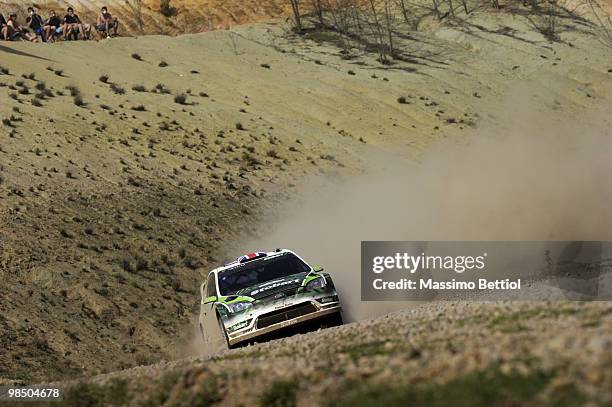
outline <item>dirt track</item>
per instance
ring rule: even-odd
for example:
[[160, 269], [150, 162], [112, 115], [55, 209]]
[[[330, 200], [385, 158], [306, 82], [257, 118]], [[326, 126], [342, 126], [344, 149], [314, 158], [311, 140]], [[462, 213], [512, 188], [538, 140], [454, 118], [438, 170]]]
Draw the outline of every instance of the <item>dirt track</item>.
[[595, 403], [602, 406], [612, 400], [612, 306], [608, 303], [513, 302], [507, 303], [461, 301], [433, 303], [370, 320], [204, 357], [142, 367], [94, 378], [80, 384], [72, 383], [67, 395], [67, 405], [80, 405], [88, 401], [102, 405], [193, 405], [197, 403], [231, 405], [324, 405], [369, 406], [401, 403], [409, 400], [415, 405], [445, 405], [451, 397], [455, 405], [546, 405]]

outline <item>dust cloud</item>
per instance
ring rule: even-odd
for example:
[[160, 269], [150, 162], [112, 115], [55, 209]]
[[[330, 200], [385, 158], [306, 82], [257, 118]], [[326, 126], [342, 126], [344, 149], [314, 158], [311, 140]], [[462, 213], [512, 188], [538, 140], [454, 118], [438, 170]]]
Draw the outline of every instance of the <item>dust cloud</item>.
[[241, 244], [246, 251], [280, 247], [293, 249], [312, 264], [321, 264], [333, 277], [345, 307], [345, 319], [349, 321], [374, 317], [411, 305], [405, 302], [360, 302], [360, 241], [365, 240], [610, 240], [612, 232], [612, 184], [609, 179], [612, 172], [612, 154], [611, 125], [605, 116], [597, 113], [568, 116], [566, 112], [555, 110], [554, 95], [518, 96], [510, 96], [504, 108], [482, 121], [470, 136], [450, 137], [417, 160], [409, 161], [376, 153], [369, 157], [367, 175], [344, 180], [318, 178], [307, 181], [298, 195], [270, 218], [266, 236]]

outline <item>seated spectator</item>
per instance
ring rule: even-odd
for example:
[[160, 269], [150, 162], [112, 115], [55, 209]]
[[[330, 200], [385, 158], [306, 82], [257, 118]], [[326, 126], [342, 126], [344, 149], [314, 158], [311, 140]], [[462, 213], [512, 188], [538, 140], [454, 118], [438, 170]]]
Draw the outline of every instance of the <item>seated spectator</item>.
[[74, 13], [74, 9], [70, 6], [67, 10], [67, 13], [64, 18], [62, 29], [66, 40], [74, 39], [74, 40], [78, 39], [79, 34], [81, 35], [81, 39], [85, 40], [90, 38], [91, 32], [91, 26], [88, 24], [83, 24], [78, 16]]
[[9, 37], [8, 30], [7, 22], [3, 15], [0, 12], [0, 39], [7, 40], [8, 40]]
[[60, 19], [56, 14], [54, 10], [51, 10], [49, 18], [45, 22], [43, 28], [47, 40], [51, 40], [57, 35], [62, 35], [62, 23]]
[[42, 38], [43, 42], [46, 42], [46, 37], [43, 28], [44, 23], [42, 17], [36, 13], [33, 7], [28, 7], [27, 12], [28, 10], [28, 16], [26, 19], [26, 24], [29, 29], [31, 29], [34, 34], [38, 36], [39, 34]]
[[107, 7], [103, 6], [101, 9], [101, 13], [98, 17], [96, 23], [96, 28], [98, 32], [105, 34], [108, 39], [112, 36], [117, 36], [118, 22], [117, 18], [113, 17], [108, 11]]
[[32, 33], [28, 32], [28, 30], [21, 27], [17, 20], [17, 15], [15, 12], [11, 12], [7, 21], [7, 26], [8, 30], [7, 33], [10, 40], [23, 39], [33, 42], [37, 42], [38, 40], [37, 35]]

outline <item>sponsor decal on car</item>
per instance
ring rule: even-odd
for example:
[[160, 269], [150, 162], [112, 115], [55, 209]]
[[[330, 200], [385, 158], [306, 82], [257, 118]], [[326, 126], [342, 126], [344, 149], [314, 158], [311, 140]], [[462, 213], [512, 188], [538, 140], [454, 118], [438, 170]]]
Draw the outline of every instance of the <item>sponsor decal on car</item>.
[[253, 296], [258, 294], [259, 293], [263, 292], [279, 287], [293, 284], [298, 283], [301, 281], [298, 279], [291, 279], [293, 280], [278, 281], [272, 282], [264, 286], [250, 292], [250, 296]]

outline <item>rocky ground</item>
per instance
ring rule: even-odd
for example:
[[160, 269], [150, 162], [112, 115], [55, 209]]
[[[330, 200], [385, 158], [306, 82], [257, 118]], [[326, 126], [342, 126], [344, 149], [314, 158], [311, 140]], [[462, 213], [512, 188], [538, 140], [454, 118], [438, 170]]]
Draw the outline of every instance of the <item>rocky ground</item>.
[[[356, 47], [348, 59], [333, 32], [310, 32], [298, 37], [279, 23], [259, 24], [197, 35], [120, 38], [98, 43], [0, 44], [0, 292], [0, 379], [10, 384], [74, 379], [178, 358], [191, 338], [190, 320], [198, 304], [199, 273], [245, 250], [234, 243], [263, 233], [258, 221], [299, 190], [306, 175], [352, 176], [362, 171], [369, 156], [422, 157], [436, 142], [460, 143], [484, 120], [501, 123], [508, 105], [534, 105], [551, 109], [580, 123], [584, 112], [601, 109], [609, 90], [610, 70], [609, 50], [575, 20], [563, 20], [562, 42], [550, 43], [519, 14], [492, 13], [475, 11], [460, 24], [441, 24], [425, 16], [418, 30], [397, 40], [406, 57], [382, 67], [373, 54]], [[191, 397], [236, 404], [296, 397], [299, 402], [371, 400], [376, 394], [436, 401], [436, 394], [453, 394], [489, 376], [502, 390], [520, 384], [525, 398], [541, 393], [542, 403], [555, 402], [553, 389], [568, 390], [567, 396], [608, 401], [610, 317], [607, 304], [503, 304], [443, 303], [315, 334], [217, 355], [205, 363], [191, 359], [128, 371], [111, 384], [109, 376], [95, 378], [80, 387], [103, 404], [138, 403], [156, 383], [153, 403], [192, 403]], [[538, 88], [537, 96], [511, 96], [518, 85]], [[117, 399], [106, 399], [99, 386], [116, 386]], [[313, 385], [295, 390], [293, 380]], [[569, 361], [554, 349], [567, 349]], [[250, 380], [261, 380], [261, 386], [245, 385]]]
[[313, 405], [372, 406], [384, 404], [401, 404], [409, 400], [412, 405], [448, 405], [449, 401], [461, 406], [518, 405], [606, 405], [612, 401], [612, 307], [610, 303], [546, 302], [494, 302], [463, 301], [432, 303], [369, 320], [200, 358], [192, 358], [170, 363], [148, 366], [96, 377], [85, 382], [71, 382], [65, 405], [159, 405], [178, 406], [201, 405], [251, 405], [302, 406]]

